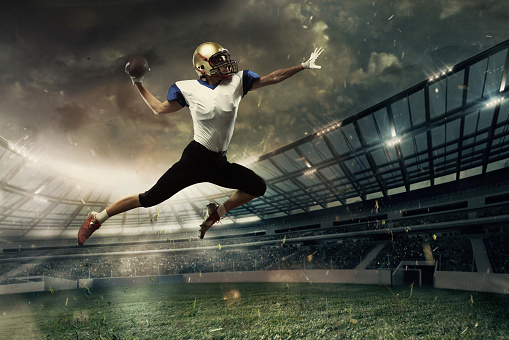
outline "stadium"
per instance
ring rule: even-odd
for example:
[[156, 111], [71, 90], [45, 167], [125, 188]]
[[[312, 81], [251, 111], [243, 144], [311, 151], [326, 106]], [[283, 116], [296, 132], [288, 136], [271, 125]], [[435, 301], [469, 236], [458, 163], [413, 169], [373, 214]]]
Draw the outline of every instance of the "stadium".
[[76, 232], [92, 211], [101, 211], [125, 192], [117, 187], [98, 186], [43, 162], [32, 153], [35, 148], [28, 138], [15, 141], [0, 136], [0, 315], [0, 329], [12, 339], [113, 339], [354, 338], [402, 339], [407, 338], [504, 338], [509, 336], [509, 142], [509, 39], [453, 65], [434, 70], [428, 78], [375, 105], [315, 131], [298, 140], [247, 161], [245, 165], [267, 180], [267, 194], [230, 212], [200, 240], [196, 235], [208, 202], [222, 203], [233, 191], [205, 183], [191, 186], [157, 207], [132, 210], [112, 218], [82, 248], [76, 244]]

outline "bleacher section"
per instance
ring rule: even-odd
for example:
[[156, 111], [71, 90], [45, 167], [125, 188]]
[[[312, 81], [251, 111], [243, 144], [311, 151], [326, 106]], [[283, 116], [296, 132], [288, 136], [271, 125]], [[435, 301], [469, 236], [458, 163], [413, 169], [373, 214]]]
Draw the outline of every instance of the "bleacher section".
[[[30, 240], [22, 238], [3, 238], [0, 256], [0, 284], [7, 284], [32, 281], [42, 276], [73, 280], [100, 278], [172, 275], [176, 274], [271, 270], [342, 270], [355, 269], [376, 246], [382, 248], [367, 266], [367, 270], [394, 270], [403, 261], [436, 261], [438, 271], [471, 273], [478, 271], [471, 239], [482, 239], [493, 273], [509, 273], [509, 257], [506, 245], [509, 240], [509, 182], [505, 180], [509, 171], [501, 170], [492, 174], [490, 181], [474, 178], [386, 198], [362, 202], [318, 212], [312, 212], [281, 219], [275, 219], [249, 224], [236, 229], [218, 225], [202, 240], [196, 239], [194, 230], [170, 233], [160, 232], [150, 235], [123, 235], [91, 238], [85, 247], [77, 247], [74, 239]], [[472, 181], [477, 183], [476, 189], [471, 185]], [[425, 200], [414, 200], [423, 196]]]

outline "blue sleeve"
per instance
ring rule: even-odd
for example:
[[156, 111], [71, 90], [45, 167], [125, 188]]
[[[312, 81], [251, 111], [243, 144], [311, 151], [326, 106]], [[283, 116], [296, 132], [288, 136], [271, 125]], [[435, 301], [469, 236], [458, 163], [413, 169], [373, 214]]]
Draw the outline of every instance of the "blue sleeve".
[[245, 96], [252, 88], [253, 82], [261, 77], [256, 73], [250, 70], [243, 70], [243, 96]]
[[173, 100], [177, 100], [180, 104], [183, 107], [188, 106], [188, 105], [182, 93], [176, 84], [173, 84], [170, 88], [167, 95], [167, 100], [169, 101]]

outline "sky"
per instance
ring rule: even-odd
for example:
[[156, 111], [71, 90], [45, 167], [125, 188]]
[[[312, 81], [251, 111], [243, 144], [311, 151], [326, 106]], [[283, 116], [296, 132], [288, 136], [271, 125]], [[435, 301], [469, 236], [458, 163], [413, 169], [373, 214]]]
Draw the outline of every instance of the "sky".
[[243, 162], [270, 152], [372, 106], [426, 79], [434, 72], [464, 60], [509, 38], [507, 26], [508, 1], [478, 0], [397, 0], [393, 1], [323, 0], [222, 1], [52, 0], [19, 0], [15, 4], [1, 5], [0, 19], [0, 134], [34, 158], [69, 174], [99, 182], [138, 181], [144, 185], [152, 183], [179, 158], [183, 149], [192, 139], [192, 121], [187, 107], [173, 114], [155, 116], [142, 99], [124, 71], [125, 64], [133, 55], [142, 55], [148, 60], [151, 70], [145, 78], [145, 87], [163, 102], [169, 88], [177, 80], [198, 79], [191, 63], [193, 52], [202, 42], [213, 41], [228, 49], [241, 69], [249, 69], [263, 76], [275, 70], [301, 64], [317, 46], [325, 50], [316, 63], [323, 67], [318, 70], [306, 70], [279, 84], [249, 92], [241, 102], [235, 130], [228, 152], [229, 161]]

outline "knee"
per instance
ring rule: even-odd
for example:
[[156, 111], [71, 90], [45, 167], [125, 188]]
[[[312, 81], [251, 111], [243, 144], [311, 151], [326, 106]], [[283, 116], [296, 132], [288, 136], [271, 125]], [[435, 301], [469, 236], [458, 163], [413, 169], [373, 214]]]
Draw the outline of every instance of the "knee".
[[139, 195], [139, 202], [140, 206], [144, 208], [148, 208], [156, 205], [162, 202], [162, 200], [157, 197], [154, 197], [154, 195], [150, 195], [150, 193], [148, 191], [140, 194]]
[[253, 186], [253, 192], [251, 193], [250, 194], [257, 197], [263, 196], [265, 194], [267, 187], [266, 181], [263, 178], [259, 177], [257, 182], [255, 186]]

